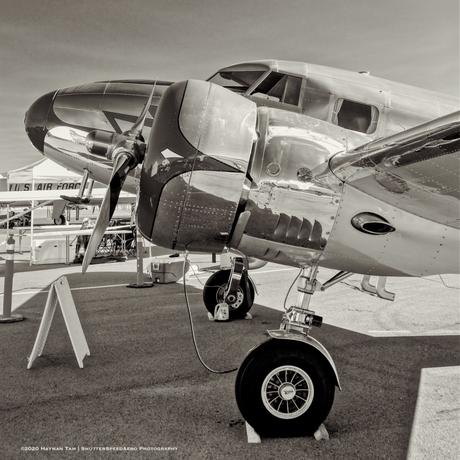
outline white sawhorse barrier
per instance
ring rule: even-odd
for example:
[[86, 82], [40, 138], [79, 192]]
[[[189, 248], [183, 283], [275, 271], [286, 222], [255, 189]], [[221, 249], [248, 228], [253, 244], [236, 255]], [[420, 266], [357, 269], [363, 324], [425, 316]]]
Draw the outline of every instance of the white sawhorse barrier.
[[70, 289], [66, 276], [62, 276], [52, 284], [48, 294], [47, 300], [37, 336], [31, 354], [28, 359], [27, 369], [31, 368], [36, 358], [42, 355], [43, 351], [57, 306], [59, 304], [79, 367], [83, 369], [83, 360], [85, 356], [89, 356], [90, 353], [82, 327], [79, 319], [78, 314]]

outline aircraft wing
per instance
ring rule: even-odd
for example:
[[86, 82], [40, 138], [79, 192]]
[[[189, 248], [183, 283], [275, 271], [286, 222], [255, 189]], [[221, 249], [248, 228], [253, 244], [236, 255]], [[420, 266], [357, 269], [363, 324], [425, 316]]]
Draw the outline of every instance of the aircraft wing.
[[[0, 205], [4, 205], [8, 204], [12, 206], [28, 206], [33, 201], [37, 203], [53, 200], [61, 200], [61, 195], [64, 195], [77, 198], [78, 190], [39, 190], [37, 191], [14, 191], [0, 192]], [[92, 194], [87, 205], [100, 205], [106, 192], [106, 188], [99, 188], [97, 189], [93, 189]], [[126, 192], [122, 192], [119, 201], [120, 204], [129, 203], [133, 203], [136, 199], [136, 195]]]
[[331, 158], [330, 167], [333, 173], [348, 184], [384, 202], [429, 220], [456, 228], [460, 228], [460, 111], [448, 115], [389, 137], [376, 140], [347, 153], [340, 153]]
[[[83, 229], [79, 225], [77, 229], [76, 226], [60, 226], [56, 229], [57, 226], [49, 226], [34, 230], [34, 238], [44, 239], [61, 237], [66, 236], [78, 236], [82, 235], [91, 236], [93, 228]], [[128, 226], [116, 226], [112, 227], [108, 227], [104, 234], [132, 234], [132, 229]], [[30, 235], [30, 228], [21, 228], [21, 235]]]

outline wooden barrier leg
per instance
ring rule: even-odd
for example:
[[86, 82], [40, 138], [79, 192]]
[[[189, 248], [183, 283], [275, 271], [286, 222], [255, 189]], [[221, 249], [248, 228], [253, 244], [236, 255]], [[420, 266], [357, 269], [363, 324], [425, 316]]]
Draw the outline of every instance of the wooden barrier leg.
[[35, 359], [42, 355], [56, 309], [59, 304], [79, 367], [83, 369], [83, 359], [91, 354], [79, 319], [78, 314], [70, 289], [66, 276], [62, 276], [51, 285], [38, 333], [30, 356], [28, 360], [27, 370], [31, 368]]

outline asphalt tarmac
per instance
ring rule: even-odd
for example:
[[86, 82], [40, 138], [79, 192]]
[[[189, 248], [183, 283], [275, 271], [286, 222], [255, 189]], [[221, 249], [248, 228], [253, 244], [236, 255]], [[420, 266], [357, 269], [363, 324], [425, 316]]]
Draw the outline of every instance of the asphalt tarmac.
[[[27, 360], [37, 333], [48, 289], [33, 278], [39, 272], [28, 272], [19, 281], [20, 287], [29, 290], [18, 311], [28, 319], [20, 323], [0, 325], [0, 458], [75, 458], [83, 454], [85, 458], [261, 458], [339, 458], [343, 459], [406, 458], [413, 422], [421, 369], [459, 365], [460, 342], [458, 335], [378, 337], [326, 324], [312, 334], [323, 343], [333, 356], [339, 372], [343, 391], [337, 391], [334, 406], [325, 423], [330, 436], [329, 440], [317, 441], [313, 438], [263, 439], [261, 444], [248, 444], [244, 424], [234, 398], [235, 373], [223, 375], [210, 374], [198, 362], [193, 348], [181, 284], [159, 285], [151, 289], [128, 290], [123, 284], [135, 280], [133, 272], [123, 272], [123, 265], [117, 265], [116, 272], [107, 272], [106, 268], [93, 265], [91, 277], [70, 273], [68, 278], [91, 353], [84, 361], [85, 368], [79, 370], [61, 315], [56, 315], [43, 356], [37, 359], [31, 370], [26, 370]], [[221, 369], [237, 367], [249, 349], [265, 340], [264, 331], [279, 327], [280, 312], [256, 303], [252, 310], [253, 319], [222, 323], [209, 322], [199, 288], [189, 287], [189, 293], [200, 350], [210, 367]], [[124, 452], [82, 451], [87, 447], [135, 447], [138, 451]], [[53, 452], [39, 449], [52, 447], [81, 449]], [[274, 273], [267, 283], [272, 287], [280, 277]], [[289, 285], [285, 280], [277, 286], [283, 293]], [[171, 449], [139, 451], [139, 447]], [[38, 448], [38, 452], [20, 450], [25, 447]], [[259, 282], [258, 289], [263, 289], [265, 283]], [[295, 271], [287, 272], [291, 279]]]

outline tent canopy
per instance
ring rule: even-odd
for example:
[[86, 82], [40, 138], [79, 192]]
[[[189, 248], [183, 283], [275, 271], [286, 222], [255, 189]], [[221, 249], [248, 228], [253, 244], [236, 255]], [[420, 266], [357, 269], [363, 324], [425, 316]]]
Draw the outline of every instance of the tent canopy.
[[81, 183], [81, 176], [61, 166], [49, 159], [44, 158], [40, 160], [24, 167], [9, 171], [7, 174], [8, 180], [8, 184], [29, 183], [33, 182], [36, 183], [59, 183], [63, 182], [70, 183]]

